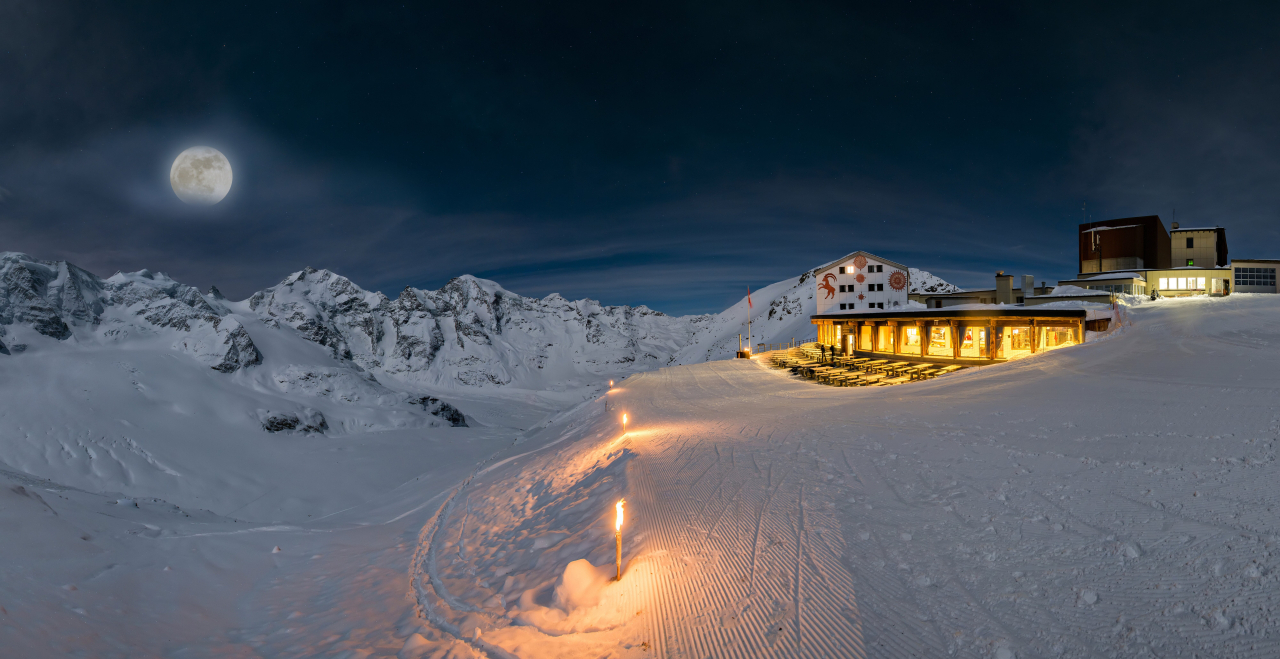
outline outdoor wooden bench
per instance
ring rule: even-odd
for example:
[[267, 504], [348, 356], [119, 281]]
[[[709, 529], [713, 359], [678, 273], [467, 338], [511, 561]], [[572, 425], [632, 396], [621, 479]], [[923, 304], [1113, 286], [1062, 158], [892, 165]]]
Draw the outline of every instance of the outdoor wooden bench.
[[933, 377], [938, 373], [938, 369], [931, 367], [926, 367], [928, 368], [921, 369], [912, 373], [912, 378], [919, 380], [927, 379]]

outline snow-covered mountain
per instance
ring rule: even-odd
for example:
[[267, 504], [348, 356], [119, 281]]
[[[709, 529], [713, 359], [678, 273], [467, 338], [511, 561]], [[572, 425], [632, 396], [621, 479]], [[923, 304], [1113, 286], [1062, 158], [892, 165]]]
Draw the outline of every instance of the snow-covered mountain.
[[[339, 433], [373, 429], [463, 424], [462, 416], [445, 402], [385, 386], [351, 360], [334, 359], [307, 340], [306, 333], [272, 327], [273, 319], [238, 312], [246, 303], [230, 303], [214, 288], [206, 295], [165, 275], [144, 270], [103, 279], [66, 262], [38, 261], [22, 253], [0, 252], [0, 358], [8, 373], [51, 373], [69, 362], [94, 385], [119, 387], [120, 370], [144, 399], [183, 407], [202, 405], [218, 397], [218, 390], [225, 389], [229, 395], [218, 415], [233, 426], [246, 425], [270, 432], [288, 430]], [[95, 377], [92, 364], [103, 360], [120, 367]], [[157, 379], [148, 384], [138, 380], [140, 363]], [[58, 413], [76, 415], [69, 408]]]
[[607, 306], [591, 300], [570, 301], [555, 293], [539, 300], [511, 293], [492, 281], [462, 275], [434, 292], [406, 287], [396, 299], [362, 289], [348, 279], [328, 271], [309, 268], [288, 276], [282, 283], [259, 292], [232, 307], [265, 320], [271, 327], [290, 326], [304, 337], [328, 348], [333, 356], [411, 388], [504, 387], [539, 390], [574, 389], [605, 378], [665, 366], [700, 331], [710, 316], [673, 317], [643, 307]]
[[961, 288], [945, 281], [929, 272], [915, 268], [909, 268], [910, 282], [909, 294], [948, 293], [962, 292]]
[[[51, 339], [66, 340], [76, 336], [71, 327], [95, 328], [105, 341], [120, 342], [139, 332], [152, 335], [165, 329], [172, 330], [173, 348], [223, 373], [232, 373], [242, 368], [260, 363], [261, 356], [244, 328], [220, 302], [207, 299], [194, 288], [145, 270], [129, 274], [119, 273], [105, 280], [66, 262], [39, 262], [21, 253], [0, 252], [0, 352], [21, 351], [27, 348], [22, 328]], [[10, 347], [5, 344], [6, 326], [18, 328]]]
[[[569, 301], [556, 293], [540, 299], [513, 294], [492, 281], [462, 275], [435, 291], [406, 287], [396, 299], [362, 289], [351, 280], [329, 271], [306, 268], [240, 302], [227, 301], [214, 287], [205, 295], [160, 273], [143, 270], [102, 279], [69, 263], [39, 261], [21, 253], [0, 253], [0, 353], [9, 354], [37, 345], [53, 351], [58, 344], [162, 347], [230, 376], [267, 363], [275, 388], [306, 396], [325, 391], [342, 396], [385, 397], [392, 391], [415, 395], [501, 388], [545, 392], [573, 392], [606, 379], [674, 364], [686, 364], [731, 357], [741, 341], [756, 344], [803, 340], [813, 335], [809, 317], [815, 311], [813, 270], [754, 292], [751, 297], [751, 328], [747, 328], [748, 302], [746, 297], [719, 314], [672, 317], [645, 307], [608, 306], [592, 300]], [[959, 289], [926, 272], [912, 269], [912, 290], [931, 292]], [[299, 364], [298, 340], [323, 348], [328, 358], [319, 363], [310, 355]], [[309, 428], [304, 410], [284, 411], [285, 422]], [[259, 347], [267, 339], [283, 348], [274, 356]], [[263, 426], [281, 425], [264, 417]]]

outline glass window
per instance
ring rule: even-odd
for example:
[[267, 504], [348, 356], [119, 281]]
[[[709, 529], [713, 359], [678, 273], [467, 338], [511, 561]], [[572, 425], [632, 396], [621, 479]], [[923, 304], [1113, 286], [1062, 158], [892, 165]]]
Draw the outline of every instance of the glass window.
[[894, 348], [894, 333], [895, 327], [885, 326], [877, 326], [877, 345], [876, 350], [882, 352], [893, 352]]
[[1050, 327], [1042, 329], [1042, 337], [1041, 346], [1045, 349], [1051, 349], [1074, 344], [1074, 333], [1072, 329], [1068, 327]]
[[1194, 266], [1194, 259], [1187, 259], [1186, 265], [1189, 266]]
[[1029, 351], [1031, 348], [1031, 335], [1029, 327], [1013, 327], [1008, 330], [1008, 348], [1012, 350], [1022, 350]]
[[1205, 278], [1202, 277], [1197, 279], [1197, 287], [1200, 291], [1205, 289]]
[[1180, 276], [1177, 280], [1177, 284], [1176, 288], [1179, 290], [1187, 290], [1186, 278]]
[[950, 339], [951, 333], [950, 327], [944, 327], [934, 326], [929, 329], [929, 334], [928, 355], [953, 357], [953, 353]]
[[902, 346], [902, 352], [915, 355], [921, 355], [921, 335], [920, 328], [916, 327], [903, 327]]
[[981, 358], [986, 356], [986, 333], [987, 329], [983, 327], [968, 327], [963, 329], [960, 353], [962, 357], [966, 357]]
[[1168, 282], [1167, 278], [1159, 278], [1159, 289], [1168, 289]]

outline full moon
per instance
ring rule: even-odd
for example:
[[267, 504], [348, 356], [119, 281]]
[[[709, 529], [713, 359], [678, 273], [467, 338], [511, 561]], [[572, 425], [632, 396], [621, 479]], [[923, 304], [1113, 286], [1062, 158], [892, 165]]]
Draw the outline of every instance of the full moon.
[[232, 170], [229, 162], [223, 154], [214, 148], [203, 146], [187, 148], [175, 160], [171, 168], [170, 177], [171, 186], [178, 198], [187, 204], [210, 205], [218, 203], [228, 194], [232, 183]]

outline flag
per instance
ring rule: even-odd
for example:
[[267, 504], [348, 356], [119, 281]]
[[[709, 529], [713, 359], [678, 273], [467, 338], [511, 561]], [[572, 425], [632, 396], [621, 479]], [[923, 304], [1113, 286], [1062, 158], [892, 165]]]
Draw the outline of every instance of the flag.
[[748, 286], [748, 293], [747, 298], [749, 309], [752, 308], [752, 304], [750, 294], [750, 290]]

